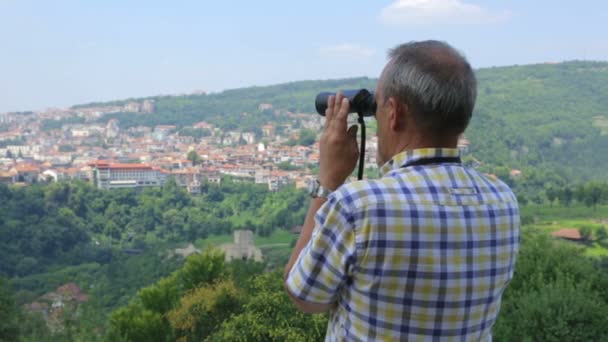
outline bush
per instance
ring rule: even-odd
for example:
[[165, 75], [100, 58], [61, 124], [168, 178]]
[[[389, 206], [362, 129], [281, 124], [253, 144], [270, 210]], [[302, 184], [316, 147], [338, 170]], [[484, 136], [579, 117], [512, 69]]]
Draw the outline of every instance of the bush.
[[496, 341], [602, 341], [608, 340], [608, 304], [604, 301], [598, 299], [598, 294], [585, 285], [581, 286], [566, 281], [558, 283], [550, 283], [537, 290], [532, 291], [503, 304], [503, 314], [494, 329], [494, 336]]

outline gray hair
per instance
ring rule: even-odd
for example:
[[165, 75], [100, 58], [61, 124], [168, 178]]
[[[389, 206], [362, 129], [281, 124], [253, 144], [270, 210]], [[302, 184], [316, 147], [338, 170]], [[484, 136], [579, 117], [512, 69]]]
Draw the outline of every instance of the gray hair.
[[475, 103], [477, 92], [476, 88], [477, 84], [474, 72], [464, 56], [445, 42], [432, 41], [412, 42], [400, 45], [389, 51], [390, 60], [382, 76], [384, 100], [393, 97], [408, 106], [418, 128], [430, 135], [457, 134], [464, 132], [471, 118]]

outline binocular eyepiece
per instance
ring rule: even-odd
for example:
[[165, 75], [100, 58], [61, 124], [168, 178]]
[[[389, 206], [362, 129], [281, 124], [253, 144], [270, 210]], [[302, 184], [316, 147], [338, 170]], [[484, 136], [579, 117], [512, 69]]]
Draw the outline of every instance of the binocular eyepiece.
[[[377, 105], [373, 93], [365, 89], [354, 89], [352, 90], [344, 90], [343, 95], [348, 99], [350, 104], [349, 109], [349, 113], [357, 113], [363, 116], [375, 116]], [[336, 93], [326, 92], [322, 92], [317, 95], [315, 102], [315, 106], [317, 111], [320, 115], [325, 116], [325, 110], [327, 109], [329, 96], [336, 95]]]

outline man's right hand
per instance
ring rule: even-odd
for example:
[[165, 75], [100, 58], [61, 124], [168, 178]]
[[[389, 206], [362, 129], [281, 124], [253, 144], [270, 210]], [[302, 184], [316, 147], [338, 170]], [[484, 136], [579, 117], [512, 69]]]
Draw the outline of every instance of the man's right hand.
[[336, 96], [330, 96], [328, 100], [328, 105], [325, 114], [326, 121], [324, 130], [320, 140], [320, 164], [319, 181], [322, 186], [330, 190], [334, 190], [343, 184], [346, 179], [353, 171], [356, 165], [359, 153], [356, 137], [358, 125], [354, 125], [347, 129], [347, 120], [349, 109], [349, 100], [343, 96], [342, 92], [338, 92]]

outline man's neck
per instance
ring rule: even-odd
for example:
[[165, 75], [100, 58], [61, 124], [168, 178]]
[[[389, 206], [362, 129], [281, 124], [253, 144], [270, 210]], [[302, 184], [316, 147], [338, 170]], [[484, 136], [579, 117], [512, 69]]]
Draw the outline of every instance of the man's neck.
[[458, 136], [452, 137], [443, 137], [439, 139], [431, 139], [419, 136], [418, 134], [413, 136], [405, 136], [403, 140], [402, 140], [396, 144], [392, 154], [391, 158], [400, 153], [411, 150], [426, 148], [457, 148]]

